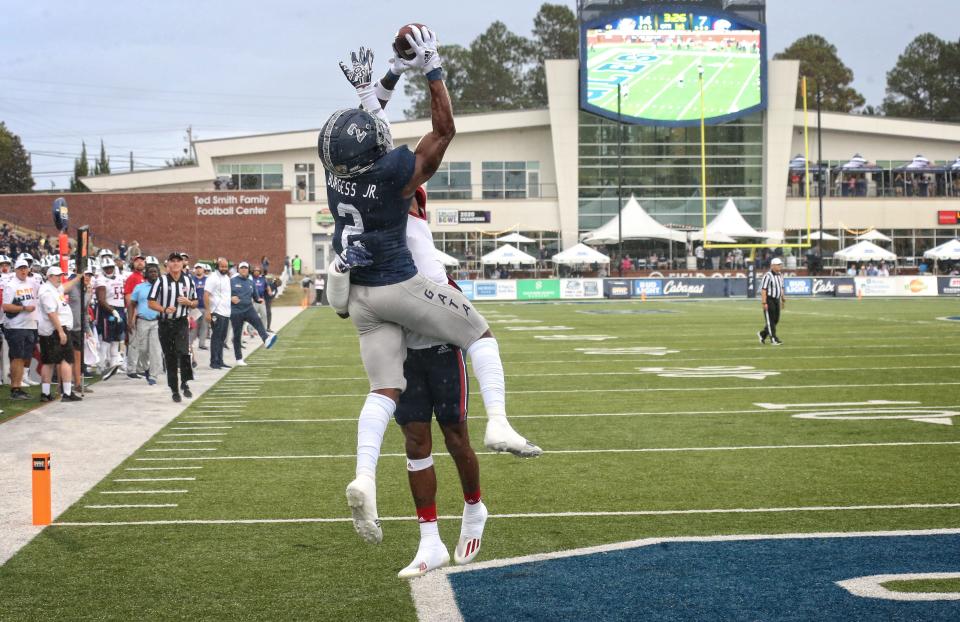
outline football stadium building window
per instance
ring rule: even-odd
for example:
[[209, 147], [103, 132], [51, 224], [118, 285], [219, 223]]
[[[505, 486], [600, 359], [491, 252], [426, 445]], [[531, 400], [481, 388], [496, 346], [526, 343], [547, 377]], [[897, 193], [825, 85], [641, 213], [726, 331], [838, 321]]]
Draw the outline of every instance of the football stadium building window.
[[443, 162], [430, 180], [427, 187], [430, 198], [441, 200], [467, 200], [472, 199], [470, 162]]
[[[617, 123], [586, 112], [581, 112], [579, 124], [579, 227], [582, 233], [598, 228], [618, 213], [618, 159], [622, 172], [622, 196], [624, 203], [632, 194], [650, 214], [663, 224], [702, 226], [699, 127], [662, 127], [631, 125], [622, 125], [622, 150], [618, 149]], [[761, 112], [731, 122], [706, 128], [707, 192], [709, 217], [714, 216], [728, 199], [733, 199], [746, 220], [756, 227], [762, 227], [763, 126]]]
[[274, 190], [283, 188], [283, 173], [281, 164], [218, 164], [217, 169], [217, 176], [230, 176], [236, 188], [240, 190]]
[[484, 199], [511, 199], [536, 198], [540, 196], [539, 161], [508, 161], [504, 162], [484, 161], [482, 165], [482, 195]]
[[315, 164], [311, 163], [298, 163], [294, 165], [295, 181], [295, 197], [297, 202], [313, 202], [316, 200], [315, 181]]

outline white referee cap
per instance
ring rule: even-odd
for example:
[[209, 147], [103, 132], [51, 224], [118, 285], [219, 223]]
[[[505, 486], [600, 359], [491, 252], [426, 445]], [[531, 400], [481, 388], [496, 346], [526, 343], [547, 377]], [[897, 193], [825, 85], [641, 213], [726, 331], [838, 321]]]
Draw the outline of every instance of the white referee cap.
[[771, 261], [771, 265], [782, 265], [783, 263], [781, 259], [779, 258], [775, 258]]

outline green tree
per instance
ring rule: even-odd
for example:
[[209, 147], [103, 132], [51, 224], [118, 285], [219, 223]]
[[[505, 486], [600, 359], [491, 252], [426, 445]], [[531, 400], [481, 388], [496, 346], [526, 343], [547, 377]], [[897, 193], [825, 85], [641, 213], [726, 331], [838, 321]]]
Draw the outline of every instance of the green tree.
[[31, 172], [31, 165], [29, 156], [23, 146], [20, 137], [9, 130], [4, 122], [0, 121], [0, 194], [21, 193], [31, 192], [34, 184]]
[[544, 3], [534, 18], [533, 36], [532, 41], [538, 64], [533, 73], [533, 92], [546, 103], [545, 61], [551, 59], [577, 59], [579, 39], [579, 31], [576, 16], [570, 8], [564, 5]]
[[[544, 66], [545, 60], [555, 58], [572, 58], [577, 55], [578, 29], [575, 15], [565, 5], [543, 4], [534, 19], [533, 38], [529, 39], [511, 32], [501, 21], [494, 22], [466, 48], [458, 45], [442, 46], [439, 51], [444, 61], [445, 77], [455, 111], [459, 113], [472, 113], [496, 110], [510, 110], [545, 106], [547, 101]], [[403, 91], [410, 99], [410, 106], [404, 111], [408, 118], [421, 118], [429, 116], [430, 102], [425, 80], [420, 76], [409, 74]]]
[[89, 175], [89, 167], [88, 156], [84, 140], [82, 142], [82, 149], [79, 158], [75, 159], [74, 168], [74, 173], [70, 180], [70, 192], [89, 192], [89, 189], [82, 183], [81, 178]]
[[887, 75], [886, 97], [883, 104], [885, 115], [941, 121], [960, 121], [960, 50], [960, 42], [947, 42], [929, 32], [918, 36], [907, 46], [894, 67]]
[[101, 140], [101, 149], [99, 158], [95, 161], [94, 172], [94, 176], [105, 175], [110, 175], [110, 168], [109, 159], [105, 151], [105, 147], [102, 138]]
[[196, 163], [191, 157], [187, 156], [180, 157], [175, 157], [171, 160], [166, 160], [164, 164], [168, 167], [177, 167], [192, 166], [196, 164]]
[[[819, 84], [822, 95], [822, 106], [824, 110], [840, 112], [851, 112], [865, 104], [865, 99], [857, 90], [850, 86], [854, 78], [853, 71], [842, 62], [838, 55], [836, 47], [820, 35], [810, 34], [797, 40], [783, 51], [774, 56], [775, 60], [788, 59], [800, 61], [800, 74], [808, 78], [808, 105], [814, 106], [813, 97]], [[802, 106], [802, 93], [798, 93], [797, 106]]]

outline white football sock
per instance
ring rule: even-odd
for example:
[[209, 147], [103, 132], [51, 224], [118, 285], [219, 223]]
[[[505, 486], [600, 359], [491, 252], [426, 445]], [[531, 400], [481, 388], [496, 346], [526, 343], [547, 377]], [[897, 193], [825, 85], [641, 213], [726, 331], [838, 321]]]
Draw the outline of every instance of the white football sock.
[[51, 390], [51, 383], [42, 383], [41, 386], [42, 393], [45, 395], [49, 395]]
[[72, 393], [72, 383], [70, 382], [64, 382], [63, 385], [63, 395], [70, 396]]
[[478, 339], [467, 350], [473, 372], [479, 384], [482, 397], [488, 418], [494, 416], [505, 416], [505, 384], [504, 373], [497, 340], [491, 337]]
[[369, 393], [361, 410], [358, 422], [356, 476], [366, 475], [376, 480], [376, 469], [385, 431], [396, 408], [396, 403], [391, 399], [383, 395], [375, 393]]
[[425, 543], [441, 542], [439, 535], [438, 525], [438, 521], [431, 521], [427, 522], [420, 522], [419, 525], [421, 538], [421, 542]]

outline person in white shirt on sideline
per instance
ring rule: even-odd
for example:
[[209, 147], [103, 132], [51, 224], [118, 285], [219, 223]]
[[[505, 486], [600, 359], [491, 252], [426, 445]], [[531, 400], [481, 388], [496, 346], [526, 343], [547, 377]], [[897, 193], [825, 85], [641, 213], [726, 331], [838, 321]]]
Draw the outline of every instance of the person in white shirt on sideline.
[[216, 262], [216, 269], [206, 278], [204, 293], [204, 308], [205, 320], [211, 328], [210, 357], [210, 368], [215, 369], [227, 369], [231, 367], [223, 362], [223, 351], [226, 345], [227, 332], [229, 327], [232, 307], [231, 298], [231, 279], [229, 271], [229, 263], [225, 257], [219, 257]]
[[52, 266], [47, 271], [47, 282], [40, 287], [38, 295], [39, 301], [38, 329], [41, 355], [43, 366], [41, 373], [41, 402], [53, 401], [51, 382], [55, 367], [62, 385], [62, 401], [82, 401], [81, 396], [73, 394], [72, 373], [73, 348], [67, 335], [73, 328], [73, 314], [64, 293], [62, 282], [63, 272], [59, 266]]
[[36, 343], [37, 317], [36, 310], [39, 284], [30, 274], [30, 265], [24, 258], [19, 258], [16, 263], [14, 276], [5, 280], [3, 288], [2, 308], [6, 317], [4, 335], [9, 345], [11, 369], [11, 400], [29, 400], [31, 396], [22, 389], [24, 371], [32, 357]]

